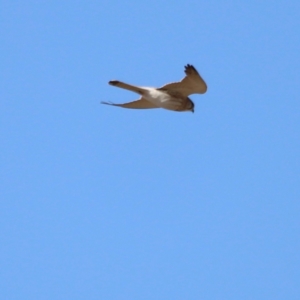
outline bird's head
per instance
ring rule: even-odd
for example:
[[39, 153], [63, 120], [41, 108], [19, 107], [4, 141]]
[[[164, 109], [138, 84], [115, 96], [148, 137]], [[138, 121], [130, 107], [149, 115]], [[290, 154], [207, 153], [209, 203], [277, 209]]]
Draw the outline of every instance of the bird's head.
[[195, 106], [193, 102], [190, 98], [187, 98], [188, 102], [187, 100], [186, 111], [190, 111], [194, 113], [194, 108]]

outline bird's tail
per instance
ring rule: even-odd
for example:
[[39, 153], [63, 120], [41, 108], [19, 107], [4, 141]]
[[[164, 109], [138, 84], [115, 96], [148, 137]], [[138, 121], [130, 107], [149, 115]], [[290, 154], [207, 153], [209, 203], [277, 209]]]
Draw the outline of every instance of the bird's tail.
[[135, 92], [141, 95], [145, 94], [144, 93], [144, 89], [143, 88], [131, 85], [125, 83], [120, 81], [109, 81], [109, 84], [113, 86], [114, 86], [128, 90]]

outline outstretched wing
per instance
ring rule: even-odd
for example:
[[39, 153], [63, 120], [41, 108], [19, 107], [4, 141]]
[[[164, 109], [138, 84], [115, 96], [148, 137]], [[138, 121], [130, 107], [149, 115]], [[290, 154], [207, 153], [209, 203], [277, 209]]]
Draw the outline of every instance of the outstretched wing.
[[167, 84], [157, 90], [168, 90], [180, 93], [184, 96], [186, 97], [192, 94], [204, 94], [207, 90], [207, 86], [205, 82], [197, 71], [193, 66], [189, 64], [185, 66], [185, 71], [186, 75], [180, 82], [176, 82]]
[[140, 109], [145, 109], [156, 108], [160, 108], [143, 98], [140, 99], [132, 102], [122, 104], [118, 104], [106, 102], [100, 102], [103, 104], [109, 105], [123, 107], [123, 108]]

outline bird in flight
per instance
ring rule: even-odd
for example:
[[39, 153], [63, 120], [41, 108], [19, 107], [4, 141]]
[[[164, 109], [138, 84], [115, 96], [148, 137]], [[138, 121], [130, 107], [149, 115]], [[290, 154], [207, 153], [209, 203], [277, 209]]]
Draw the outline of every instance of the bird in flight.
[[182, 112], [183, 111], [189, 111], [194, 112], [194, 104], [188, 96], [192, 94], [204, 94], [207, 90], [207, 85], [195, 68], [191, 65], [187, 64], [185, 67], [185, 72], [186, 76], [179, 82], [169, 83], [159, 88], [134, 86], [123, 82], [114, 80], [109, 82], [110, 85], [129, 90], [137, 93], [142, 96], [138, 100], [131, 102], [122, 104], [118, 104], [107, 102], [100, 102], [103, 104], [111, 105], [125, 108], [138, 109], [163, 108], [169, 110]]

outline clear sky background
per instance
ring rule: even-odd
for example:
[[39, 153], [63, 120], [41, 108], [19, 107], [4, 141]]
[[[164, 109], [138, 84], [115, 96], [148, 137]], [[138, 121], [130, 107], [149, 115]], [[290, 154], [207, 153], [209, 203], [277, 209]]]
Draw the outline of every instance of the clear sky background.
[[[1, 85], [0, 95], [1, 173], [0, 196], [0, 299], [50, 299], [202, 299], [207, 300], [300, 299], [300, 135], [300, 2], [287, 0], [221, 1], [139, 1], [135, 0], [97, 1], [22, 1], [0, 1]], [[166, 83], [182, 79], [186, 63], [194, 65], [208, 84], [207, 94], [190, 96], [196, 105], [194, 113], [180, 113], [163, 110], [131, 110], [101, 105], [101, 101], [127, 102], [138, 98], [134, 93], [109, 86], [107, 81], [115, 79], [139, 85], [160, 87]]]

